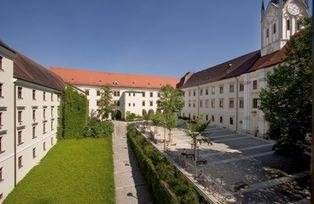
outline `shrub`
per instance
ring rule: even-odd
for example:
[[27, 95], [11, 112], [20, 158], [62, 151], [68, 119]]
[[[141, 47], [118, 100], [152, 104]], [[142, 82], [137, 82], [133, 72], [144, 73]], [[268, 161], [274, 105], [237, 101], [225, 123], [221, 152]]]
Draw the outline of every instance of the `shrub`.
[[92, 137], [97, 138], [102, 137], [111, 136], [114, 130], [114, 124], [110, 121], [101, 121], [94, 117], [90, 117], [89, 120], [88, 125], [85, 127], [83, 136], [84, 135], [86, 137]]
[[136, 113], [132, 113], [128, 111], [126, 113], [126, 121], [130, 122], [135, 121], [141, 120], [143, 118], [141, 116], [134, 114]]
[[140, 168], [147, 182], [150, 186], [153, 194], [154, 199], [156, 203], [187, 203], [191, 204], [202, 203], [206, 203], [201, 195], [198, 194], [193, 185], [189, 183], [181, 172], [170, 162], [163, 155], [136, 130], [134, 124], [129, 124], [128, 129], [127, 135], [129, 141], [138, 161]]

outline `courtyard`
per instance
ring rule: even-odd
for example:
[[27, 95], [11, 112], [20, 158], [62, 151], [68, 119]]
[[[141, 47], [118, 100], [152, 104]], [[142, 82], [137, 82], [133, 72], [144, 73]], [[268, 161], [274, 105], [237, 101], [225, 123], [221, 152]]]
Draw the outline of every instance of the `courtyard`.
[[89, 138], [81, 139], [60, 140], [49, 152], [46, 157], [44, 157], [39, 165], [34, 167], [9, 195], [3, 203], [29, 203], [29, 204], [44, 203], [115, 203], [114, 181], [113, 172], [112, 146], [111, 137], [104, 138], [94, 139]]
[[[309, 190], [310, 182], [309, 170], [310, 158], [308, 155], [304, 155], [296, 157], [286, 157], [275, 154], [272, 148], [274, 141], [261, 139], [247, 134], [242, 134], [231, 131], [227, 129], [213, 126], [208, 126], [202, 136], [210, 138], [213, 144], [209, 145], [204, 143], [200, 145], [197, 151], [197, 157], [200, 162], [197, 166], [192, 158], [193, 152], [191, 149], [191, 138], [187, 135], [183, 129], [174, 129], [172, 132], [172, 140], [167, 146], [167, 154], [185, 173], [189, 177], [208, 195], [218, 202], [223, 202], [226, 200], [247, 203], [260, 203], [266, 200], [272, 203], [284, 203], [301, 201], [308, 204], [310, 194]], [[149, 138], [149, 131], [155, 131], [155, 142], [151, 142], [162, 152], [164, 148], [163, 138], [164, 136], [164, 129], [160, 127], [150, 127], [145, 134]]]

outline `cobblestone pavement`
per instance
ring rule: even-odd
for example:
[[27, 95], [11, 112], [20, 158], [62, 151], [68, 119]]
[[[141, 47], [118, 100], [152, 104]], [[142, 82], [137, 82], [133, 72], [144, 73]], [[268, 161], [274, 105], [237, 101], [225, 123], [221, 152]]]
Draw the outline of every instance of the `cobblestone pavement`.
[[115, 190], [116, 204], [148, 204], [153, 203], [151, 196], [146, 183], [139, 169], [135, 156], [127, 142], [126, 132], [126, 128], [127, 124], [125, 122], [121, 122], [115, 121], [115, 131], [113, 139], [113, 148], [114, 168]]
[[[201, 175], [210, 182], [202, 181], [206, 188], [222, 192], [227, 191], [231, 193], [238, 202], [247, 203], [281, 203], [296, 202], [302, 200], [302, 203], [309, 203], [309, 186], [310, 179], [309, 175], [310, 163], [310, 158], [306, 155], [295, 158], [290, 158], [274, 154], [272, 147], [274, 142], [270, 140], [266, 140], [245, 134], [240, 134], [223, 128], [213, 127], [208, 127], [202, 136], [210, 138], [213, 142], [213, 145], [201, 144], [198, 152], [199, 160], [207, 160], [207, 165], [198, 165], [196, 171], [194, 161], [181, 155], [182, 152], [189, 153], [193, 153], [191, 150], [191, 140], [184, 131], [176, 128], [173, 132], [172, 140], [169, 145], [170, 155], [173, 159], [189, 173]], [[152, 127], [151, 130], [157, 133], [156, 138], [163, 139], [163, 129], [159, 127]], [[163, 143], [156, 143], [160, 150], [163, 150]], [[243, 188], [236, 190], [236, 186], [243, 186]]]

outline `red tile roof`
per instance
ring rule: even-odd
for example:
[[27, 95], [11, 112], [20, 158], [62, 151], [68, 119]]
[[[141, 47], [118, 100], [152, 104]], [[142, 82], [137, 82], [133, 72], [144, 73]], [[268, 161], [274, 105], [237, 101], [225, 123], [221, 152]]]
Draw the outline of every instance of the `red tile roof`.
[[[61, 77], [65, 82], [74, 85], [79, 85], [102, 86], [110, 86], [121, 87], [144, 88], [160, 88], [163, 86], [168, 84], [174, 87], [179, 82], [179, 78], [163, 77], [158, 76], [142, 75], [125, 74], [117, 73], [101, 72], [95, 71], [74, 69], [55, 67], [51, 67], [50, 70]], [[117, 82], [117, 84], [114, 83]]]

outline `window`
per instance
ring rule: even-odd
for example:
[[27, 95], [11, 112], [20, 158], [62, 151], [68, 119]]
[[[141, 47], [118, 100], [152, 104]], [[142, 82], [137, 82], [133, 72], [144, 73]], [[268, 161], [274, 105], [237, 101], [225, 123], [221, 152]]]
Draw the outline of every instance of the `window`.
[[221, 94], [223, 94], [224, 90], [223, 91], [223, 86], [221, 86], [219, 87], [220, 93]]
[[36, 90], [32, 90], [32, 96], [33, 100], [36, 100]]
[[153, 97], [153, 92], [150, 92], [150, 97]]
[[53, 101], [53, 93], [51, 93], [51, 101]]
[[18, 122], [21, 123], [22, 121], [22, 111], [18, 111]]
[[150, 106], [153, 106], [153, 101], [150, 101]]
[[135, 103], [133, 103], [133, 107], [135, 107]]
[[191, 91], [189, 91], [189, 96], [191, 96]]
[[100, 96], [100, 90], [97, 90], [97, 94], [96, 92], [97, 96]]
[[3, 70], [2, 63], [2, 59], [3, 59], [0, 55], [0, 69]]
[[100, 101], [98, 101], [100, 100], [96, 101], [96, 105], [99, 106], [100, 106]]
[[196, 96], [196, 93], [194, 89], [193, 94], [193, 96]]
[[211, 107], [214, 108], [215, 108], [215, 99], [212, 99], [211, 102]]
[[36, 148], [33, 148], [32, 153], [33, 154], [33, 158], [36, 158]]
[[244, 108], [244, 102], [243, 98], [240, 98], [239, 101], [239, 108], [242, 109]]
[[44, 107], [43, 112], [43, 118], [46, 119], [46, 109]]
[[119, 98], [120, 94], [120, 91], [117, 91], [117, 95]]
[[257, 80], [254, 80], [253, 83], [253, 88], [254, 90], [257, 89]]
[[51, 131], [54, 130], [53, 125], [53, 120], [51, 120]]
[[220, 123], [223, 123], [223, 118], [224, 117], [220, 116]]
[[0, 83], [0, 97], [3, 97], [2, 89], [3, 85], [4, 84]]
[[46, 123], [44, 123], [43, 126], [43, 134], [47, 133], [46, 132]]
[[258, 108], [258, 99], [254, 98], [256, 99], [253, 99], [253, 108]]
[[120, 97], [120, 92], [118, 91], [113, 91], [114, 96], [118, 97], [119, 95]]
[[286, 25], [288, 32], [290, 29], [290, 19], [287, 19], [286, 21]]
[[207, 122], [209, 118], [207, 114], [206, 116], [206, 120]]
[[205, 95], [208, 95], [208, 89], [205, 89]]
[[33, 139], [36, 138], [36, 126], [33, 126], [32, 129], [32, 137]]
[[234, 84], [230, 84], [229, 88], [229, 92], [232, 93], [234, 92]]
[[145, 101], [142, 101], [142, 106], [145, 106]]
[[2, 126], [2, 112], [0, 112], [0, 126]]
[[274, 23], [273, 26], [273, 33], [276, 34], [276, 23]]
[[223, 108], [223, 99], [219, 99], [219, 107], [222, 108]]
[[1, 166], [0, 171], [0, 182], [3, 181], [3, 168]]
[[200, 89], [200, 96], [204, 95], [203, 94], [203, 89]]
[[143, 91], [142, 96], [145, 97], [145, 92], [144, 93]]
[[233, 119], [234, 118], [230, 117], [230, 125], [233, 125]]
[[89, 90], [87, 88], [85, 91], [85, 95], [89, 96], [87, 95], [89, 95]]
[[133, 93], [134, 98], [135, 97], [135, 93]]
[[196, 107], [196, 104], [195, 106], [196, 102], [194, 99], [193, 103], [193, 107]]
[[51, 137], [51, 142], [50, 140], [51, 143], [51, 147], [53, 144], [53, 137]]
[[267, 27], [266, 34], [266, 38], [269, 38], [269, 29]]
[[23, 144], [22, 139], [22, 131], [18, 131], [18, 145], [19, 145]]
[[47, 143], [43, 142], [43, 151], [46, 151], [46, 144]]
[[36, 110], [33, 109], [32, 112], [32, 116], [34, 122], [36, 119]]
[[2, 148], [2, 137], [0, 137], [0, 154], [4, 152], [4, 150]]
[[131, 104], [131, 103], [129, 103], [128, 105], [130, 108]]
[[51, 116], [53, 119], [54, 115], [53, 112], [54, 114], [54, 109], [52, 107], [51, 110]]
[[216, 121], [215, 120], [215, 118], [213, 114], [212, 116], [212, 122]]
[[206, 99], [205, 102], [205, 108], [209, 108], [209, 99]]
[[120, 102], [118, 100], [116, 104], [118, 106], [120, 106]]
[[215, 87], [212, 87], [211, 90], [212, 95], [216, 94], [215, 93]]
[[240, 93], [241, 92], [244, 91], [244, 83], [240, 83], [239, 88]]
[[203, 106], [203, 100], [200, 100], [200, 108], [204, 107]]
[[229, 99], [229, 108], [234, 108], [234, 99]]
[[158, 92], [157, 96], [160, 97], [160, 92]]
[[46, 101], [46, 92], [43, 92], [43, 101]]
[[18, 99], [22, 99], [22, 87], [18, 87]]
[[189, 101], [188, 104], [189, 107], [191, 107], [191, 101]]
[[19, 169], [23, 167], [22, 160], [22, 156], [19, 156], [18, 159], [18, 167]]

